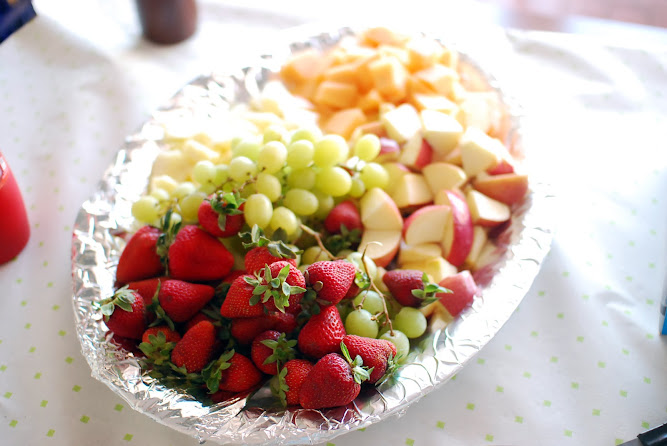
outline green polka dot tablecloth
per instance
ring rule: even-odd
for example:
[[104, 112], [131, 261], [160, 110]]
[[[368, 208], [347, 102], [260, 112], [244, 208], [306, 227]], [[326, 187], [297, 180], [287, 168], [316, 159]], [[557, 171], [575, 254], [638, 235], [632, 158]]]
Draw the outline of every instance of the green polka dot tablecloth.
[[[530, 127], [545, 142], [540, 156], [557, 191], [558, 218], [553, 246], [531, 290], [504, 328], [454, 379], [407, 410], [404, 415], [334, 439], [328, 446], [368, 444], [401, 445], [617, 445], [667, 421], [667, 344], [657, 328], [667, 261], [667, 49], [639, 50], [571, 35], [530, 32], [500, 32], [498, 44], [507, 52], [507, 63], [517, 66], [516, 80]], [[6, 445], [195, 445], [196, 441], [161, 425], [130, 408], [103, 384], [92, 379], [76, 337], [71, 301], [70, 255], [72, 225], [79, 206], [92, 192], [125, 137], [139, 127], [153, 109], [194, 76], [249, 54], [277, 30], [322, 17], [296, 7], [291, 13], [267, 1], [260, 7], [245, 7], [242, 2], [200, 1], [200, 29], [193, 39], [172, 47], [154, 46], [140, 40], [130, 0], [98, 1], [69, 0], [61, 2], [34, 1], [38, 17], [0, 45], [0, 148], [14, 170], [27, 205], [33, 233], [27, 248], [18, 258], [0, 269], [0, 437]]]

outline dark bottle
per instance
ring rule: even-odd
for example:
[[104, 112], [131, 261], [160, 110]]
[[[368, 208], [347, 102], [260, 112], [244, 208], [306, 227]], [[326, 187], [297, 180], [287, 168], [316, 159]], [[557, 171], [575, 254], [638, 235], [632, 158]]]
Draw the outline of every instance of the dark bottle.
[[197, 25], [197, 13], [196, 0], [136, 0], [140, 20], [144, 37], [153, 42], [161, 44], [174, 44], [182, 41], [188, 38], [196, 31]]

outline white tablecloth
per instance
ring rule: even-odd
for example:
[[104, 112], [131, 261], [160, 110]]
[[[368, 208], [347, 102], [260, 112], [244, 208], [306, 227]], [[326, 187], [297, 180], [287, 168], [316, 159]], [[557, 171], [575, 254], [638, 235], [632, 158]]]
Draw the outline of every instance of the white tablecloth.
[[[505, 327], [456, 378], [408, 409], [405, 415], [335, 439], [329, 445], [385, 444], [390, 445], [615, 445], [667, 420], [667, 342], [658, 333], [659, 308], [667, 266], [667, 49], [654, 46], [635, 49], [572, 35], [531, 32], [499, 32], [508, 67], [516, 67], [515, 83], [534, 135], [544, 143], [535, 156], [548, 171], [559, 197], [554, 245], [534, 285]], [[0, 148], [15, 172], [26, 202], [32, 227], [31, 241], [18, 259], [0, 268], [0, 435], [3, 444], [96, 445], [193, 445], [197, 442], [133, 411], [104, 385], [92, 379], [77, 342], [71, 306], [70, 249], [72, 224], [81, 204], [91, 194], [125, 136], [137, 129], [157, 106], [195, 75], [234, 63], [262, 48], [274, 31], [314, 20], [368, 14], [385, 4], [338, 1], [335, 10], [321, 12], [314, 2], [253, 3], [200, 0], [201, 24], [196, 37], [177, 46], [158, 47], [141, 40], [130, 0], [98, 1], [71, 0], [60, 2], [34, 1], [39, 17], [0, 45]], [[471, 32], [490, 29], [459, 4], [441, 2], [427, 20]], [[426, 11], [427, 2], [416, 2], [414, 11]], [[386, 4], [385, 16], [396, 13]]]

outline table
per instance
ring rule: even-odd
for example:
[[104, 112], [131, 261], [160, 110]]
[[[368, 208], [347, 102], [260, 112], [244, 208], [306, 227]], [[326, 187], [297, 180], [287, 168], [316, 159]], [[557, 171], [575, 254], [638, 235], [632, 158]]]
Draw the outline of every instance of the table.
[[[363, 443], [401, 445], [469, 445], [473, 444], [616, 445], [667, 421], [667, 342], [658, 333], [658, 315], [667, 265], [667, 149], [667, 47], [644, 35], [666, 35], [656, 30], [631, 34], [638, 40], [546, 32], [504, 31], [493, 26], [494, 13], [471, 3], [413, 1], [416, 11], [441, 8], [423, 23], [497, 36], [506, 52], [507, 63], [517, 67], [515, 81], [532, 132], [544, 143], [538, 158], [549, 174], [559, 199], [554, 243], [538, 277], [515, 314], [495, 338], [452, 381], [415, 404], [402, 416], [337, 438], [327, 445], [345, 446]], [[323, 18], [316, 5], [301, 1], [279, 6], [270, 2], [200, 1], [202, 21], [196, 37], [177, 46], [157, 47], [140, 39], [130, 0], [96, 1], [69, 0], [58, 3], [35, 1], [38, 17], [0, 45], [0, 147], [15, 173], [27, 204], [33, 234], [27, 248], [16, 260], [0, 268], [0, 435], [7, 444], [100, 445], [193, 445], [197, 442], [136, 413], [102, 384], [92, 379], [77, 339], [71, 309], [70, 249], [72, 225], [81, 203], [89, 197], [125, 137], [138, 128], [158, 105], [197, 74], [240, 61], [259, 50], [274, 31]], [[349, 13], [381, 20], [396, 13], [386, 4], [384, 12], [375, 1], [360, 6], [343, 0], [327, 19], [343, 21]]]

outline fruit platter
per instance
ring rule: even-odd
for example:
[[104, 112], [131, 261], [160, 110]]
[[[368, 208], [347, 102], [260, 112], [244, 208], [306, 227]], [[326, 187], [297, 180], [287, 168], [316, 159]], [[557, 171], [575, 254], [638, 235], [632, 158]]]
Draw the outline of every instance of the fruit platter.
[[73, 300], [78, 337], [93, 374], [137, 410], [170, 427], [206, 442], [253, 444], [316, 443], [404, 412], [408, 406], [450, 379], [500, 330], [527, 292], [550, 246], [550, 189], [527, 169], [520, 113], [506, 89], [479, 67], [473, 55], [424, 34], [405, 34], [382, 26], [357, 30], [346, 28], [296, 38], [249, 66], [197, 78], [183, 88], [134, 135], [129, 137], [92, 197], [83, 204], [75, 223], [72, 248]]

